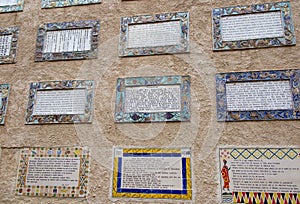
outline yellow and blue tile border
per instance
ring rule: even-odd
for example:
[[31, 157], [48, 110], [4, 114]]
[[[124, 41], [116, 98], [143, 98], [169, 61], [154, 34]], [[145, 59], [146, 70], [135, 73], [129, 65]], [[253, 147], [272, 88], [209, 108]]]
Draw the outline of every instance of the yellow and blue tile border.
[[[90, 167], [90, 153], [87, 147], [31, 147], [29, 148], [25, 148], [20, 151], [20, 157], [17, 178], [15, 193], [19, 196], [33, 196], [54, 197], [71, 198], [82, 197], [86, 197], [88, 193], [88, 186]], [[62, 186], [42, 185], [38, 186], [30, 185], [26, 185], [26, 179], [28, 167], [28, 162], [30, 157], [45, 158], [80, 158], [80, 162], [78, 180], [78, 186]]]
[[11, 4], [5, 5], [0, 6], [0, 13], [13, 12], [22, 11], [23, 9], [24, 4], [24, 0], [16, 0], [15, 4]]
[[[179, 121], [183, 122], [186, 121], [190, 121], [191, 114], [190, 111], [190, 96], [190, 76], [153, 76], [149, 77], [140, 77], [118, 78], [117, 81], [116, 95], [115, 112], [115, 123], [140, 122], [160, 122]], [[160, 85], [180, 85], [180, 94], [181, 106], [180, 111], [164, 112], [155, 112], [151, 113], [137, 112], [126, 112], [125, 107], [126, 87], [154, 86], [158, 86]]]
[[[222, 73], [216, 74], [216, 90], [217, 112], [217, 121], [235, 121], [258, 120], [296, 120], [300, 119], [300, 85], [299, 80], [300, 74], [300, 70], [296, 69], [292, 69], [288, 70], [276, 70], [262, 71], [244, 72], [240, 72]], [[226, 87], [226, 83], [236, 83], [251, 82], [274, 81], [284, 81], [284, 80], [290, 83], [293, 107], [292, 109], [284, 110], [263, 110], [235, 111], [231, 111], [227, 110]]]
[[[228, 171], [232, 171], [230, 165], [230, 161], [237, 160], [255, 161], [267, 160], [265, 161], [271, 160], [280, 161], [287, 160], [292, 161], [296, 163], [300, 161], [300, 147], [219, 147], [217, 152], [218, 154], [218, 164], [219, 174], [222, 174], [222, 176], [218, 176], [220, 181], [218, 193], [220, 193], [221, 197], [221, 203], [228, 204], [237, 203], [262, 204], [300, 204], [300, 191], [288, 192], [269, 192], [261, 191], [251, 192], [247, 191], [243, 192], [238, 191], [238, 192], [231, 190], [227, 191], [222, 184], [224, 183], [223, 172], [221, 169], [223, 169], [224, 165], [222, 162], [226, 161], [225, 165], [229, 167]], [[229, 177], [228, 184], [232, 182]], [[286, 168], [290, 168], [287, 165]], [[298, 187], [300, 184], [298, 183]]]
[[[112, 191], [112, 198], [115, 199], [121, 198], [138, 199], [165, 199], [188, 200], [192, 200], [192, 190], [191, 157], [191, 148], [128, 148], [114, 147], [113, 168]], [[137, 157], [141, 158], [158, 157], [175, 157], [181, 160], [182, 164], [181, 176], [182, 188], [181, 190], [174, 190], [170, 189], [166, 190], [155, 189], [147, 188], [149, 189], [142, 188], [144, 189], [133, 188], [135, 189], [123, 188], [121, 187], [122, 179], [122, 161], [123, 157]]]
[[[294, 27], [292, 19], [292, 15], [291, 6], [289, 1], [282, 1], [284, 2], [279, 2], [259, 4], [241, 6], [237, 6], [218, 8], [214, 8], [212, 12], [212, 23], [213, 29], [212, 33], [213, 45], [213, 50], [216, 51], [224, 50], [245, 49], [254, 48], [271, 47], [286, 46], [295, 45], [296, 41]], [[281, 12], [282, 22], [283, 36], [279, 37], [271, 38], [267, 38], [251, 39], [235, 41], [224, 41], [222, 38], [222, 27], [221, 18], [226, 16], [247, 15], [263, 13], [268, 12], [277, 12]]]
[[19, 27], [0, 27], [0, 36], [11, 36], [11, 40], [10, 45], [9, 55], [1, 56], [0, 57], [0, 65], [3, 64], [16, 63], [17, 47], [18, 45], [19, 29], [20, 31]]
[[[26, 124], [42, 124], [65, 123], [92, 123], [92, 118], [94, 95], [94, 81], [90, 80], [67, 80], [63, 81], [54, 81], [36, 82], [32, 82], [30, 85], [26, 115]], [[75, 89], [85, 89], [85, 96], [86, 100], [85, 105], [85, 110], [84, 114], [76, 114], [42, 115], [34, 115], [34, 109], [37, 102], [36, 99], [38, 91], [42, 91], [49, 90], [47, 91], [56, 90], [73, 90]]]
[[65, 7], [81, 5], [92, 4], [101, 3], [101, 0], [42, 0], [42, 8], [52, 8]]

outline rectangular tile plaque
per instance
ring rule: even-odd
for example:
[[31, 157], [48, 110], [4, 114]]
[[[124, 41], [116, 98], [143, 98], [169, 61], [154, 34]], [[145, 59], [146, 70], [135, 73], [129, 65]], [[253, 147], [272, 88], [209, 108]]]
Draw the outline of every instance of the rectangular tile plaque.
[[35, 148], [25, 148], [21, 150], [16, 189], [16, 195], [31, 196], [60, 197], [86, 197], [88, 193], [88, 189], [87, 189], [89, 169], [90, 169], [89, 152], [86, 147], [52, 147], [54, 148], [39, 147]]
[[42, 0], [42, 8], [50, 8], [65, 7], [79, 5], [94, 4], [99, 3], [102, 1], [100, 0]]
[[131, 56], [146, 55], [174, 53], [180, 53], [189, 52], [189, 12], [179, 12], [177, 13], [169, 13], [149, 15], [126, 17], [121, 18], [120, 38], [119, 51], [119, 56]]
[[86, 80], [71, 80], [69, 81], [59, 81], [39, 82], [35, 82], [31, 83], [30, 88], [29, 95], [29, 99], [26, 116], [26, 124], [60, 123], [91, 123], [92, 121], [93, 104], [94, 90], [94, 82]]
[[190, 76], [156, 76], [154, 77], [143, 77], [121, 78], [117, 79], [117, 88], [115, 114], [115, 121], [119, 123], [126, 122], [151, 122], [174, 121], [190, 121]]
[[97, 58], [98, 50], [98, 37], [100, 29], [100, 21], [96, 20], [88, 20], [84, 21], [69, 22], [57, 23], [51, 23], [45, 24], [39, 28], [37, 38], [36, 46], [35, 61], [67, 60], [78, 59], [90, 59]]
[[217, 74], [216, 77], [217, 88], [216, 86], [217, 98], [217, 115], [218, 121], [230, 121], [253, 120], [277, 120], [300, 119], [299, 93], [300, 83], [299, 85], [300, 70], [275, 70], [271, 71], [247, 72], [226, 73]]
[[1, 0], [0, 3], [0, 13], [9, 12], [21, 11], [23, 10], [24, 0]]
[[0, 26], [0, 64], [16, 63], [17, 44], [18, 42], [19, 29], [18, 27], [14, 27], [2, 28]]
[[152, 148], [118, 148], [120, 147], [114, 149], [114, 157], [113, 180], [112, 197], [117, 198], [153, 199], [169, 199], [192, 200], [191, 156], [191, 152], [190, 148], [172, 148], [168, 149]]
[[219, 148], [218, 155], [219, 161], [220, 187], [219, 185], [221, 195], [222, 203], [257, 203], [272, 204], [287, 203], [296, 204], [300, 203], [300, 179], [299, 175], [300, 169], [300, 148], [284, 147], [280, 148], [266, 147], [261, 148], [253, 147], [244, 148], [238, 147], [233, 148]]
[[217, 8], [213, 9], [213, 50], [221, 50], [244, 49], [250, 48], [271, 47], [291, 45], [295, 45], [296, 41], [294, 32], [294, 28], [292, 20], [292, 13], [289, 1], [284, 2], [270, 3], [252, 5]]
[[8, 103], [9, 96], [10, 90], [10, 85], [8, 84], [0, 84], [0, 97], [1, 95], [0, 102], [0, 125], [4, 125], [5, 121], [6, 114]]

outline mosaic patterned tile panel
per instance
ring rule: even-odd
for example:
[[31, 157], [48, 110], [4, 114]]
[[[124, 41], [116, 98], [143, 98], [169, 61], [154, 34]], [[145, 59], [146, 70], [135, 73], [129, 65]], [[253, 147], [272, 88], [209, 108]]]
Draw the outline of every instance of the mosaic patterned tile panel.
[[10, 27], [4, 28], [0, 27], [0, 65], [3, 64], [16, 63], [17, 47], [18, 43], [19, 31], [19, 27]]
[[[190, 76], [156, 76], [154, 77], [142, 77], [120, 78], [117, 81], [115, 116], [115, 122], [119, 123], [128, 122], [152, 122], [175, 121], [190, 121]], [[175, 107], [168, 107], [167, 104], [171, 104]], [[159, 105], [160, 102], [163, 105]], [[127, 106], [131, 105], [131, 107]]]
[[[269, 3], [262, 4], [258, 4], [243, 6], [236, 6], [220, 8], [216, 8], [212, 10], [213, 31], [212, 35], [213, 41], [213, 51], [224, 50], [244, 49], [253, 48], [272, 47], [294, 45], [296, 44], [296, 40], [294, 30], [294, 26], [292, 20], [292, 13], [290, 3], [288, 0], [283, 2]], [[254, 16], [255, 15], [262, 17], [262, 15], [275, 15], [277, 11], [279, 15], [279, 20], [278, 24], [281, 28], [274, 31], [275, 33], [279, 31], [282, 33], [279, 35], [274, 35], [274, 33], [269, 33], [272, 35], [268, 36], [261, 35], [262, 37], [253, 35], [251, 38], [249, 32], [244, 32], [252, 39], [237, 39], [225, 38], [226, 31], [222, 30], [226, 23], [228, 26], [229, 19], [233, 19], [239, 17], [246, 17], [255, 19]], [[228, 30], [230, 36], [234, 27]], [[241, 22], [244, 22], [250, 19], [244, 20], [240, 19]], [[265, 23], [265, 20], [257, 24]], [[266, 25], [269, 27], [271, 23]], [[224, 25], [221, 25], [223, 21]], [[261, 33], [262, 29], [259, 29]], [[270, 28], [273, 26], [272, 24]]]
[[[39, 27], [37, 35], [36, 45], [35, 60], [37, 62], [45, 61], [64, 60], [89, 59], [97, 58], [98, 52], [98, 42], [100, 27], [100, 20], [86, 20], [84, 21], [65, 22], [59, 23], [48, 23], [43, 25]], [[85, 48], [79, 47], [82, 45], [78, 40], [82, 39], [86, 40], [85, 36], [80, 36], [80, 31], [89, 31], [87, 32], [90, 42], [86, 42]], [[72, 50], [67, 47], [65, 49], [65, 43], [68, 47], [72, 41]], [[49, 46], [54, 47], [50, 50]], [[50, 44], [46, 44], [47, 41]]]
[[[218, 121], [234, 121], [257, 120], [287, 120], [300, 119], [300, 94], [300, 85], [299, 81], [300, 75], [300, 70], [274, 70], [270, 71], [245, 72], [227, 73], [216, 74], [216, 88], [217, 96], [216, 94], [217, 106], [217, 117]], [[227, 85], [234, 85], [244, 83], [249, 83], [252, 82], [269, 82], [280, 83], [282, 88], [281, 82], [284, 82], [288, 86], [290, 94], [289, 98], [291, 103], [289, 104], [290, 108], [278, 109], [277, 108], [269, 109], [268, 106], [270, 106], [274, 103], [272, 98], [267, 100], [262, 109], [258, 108], [249, 110], [229, 110], [228, 100], [227, 96], [228, 94], [226, 88]], [[286, 101], [278, 101], [282, 103]]]
[[[93, 104], [94, 96], [94, 81], [84, 80], [69, 80], [65, 81], [56, 81], [38, 82], [34, 82], [30, 84], [29, 96], [29, 100], [27, 108], [26, 117], [26, 124], [43, 124], [47, 123], [51, 124], [56, 123], [91, 123], [92, 121]], [[76, 91], [76, 90], [84, 93], [83, 99], [81, 95], [77, 96], [80, 100], [78, 109], [80, 109], [79, 112], [75, 112], [76, 105], [72, 106], [70, 112], [66, 113], [63, 113], [65, 110], [62, 109], [62, 113], [62, 114], [58, 112], [48, 113], [45, 114], [46, 109], [53, 109], [53, 105], [57, 105], [67, 103], [70, 105], [70, 101], [74, 100], [72, 95], [66, 98], [65, 94], [59, 96], [59, 91], [63, 91], [66, 93], [69, 91]], [[60, 101], [56, 101], [57, 104], [52, 104], [47, 107], [47, 103], [45, 107], [45, 104], [47, 101], [40, 99], [40, 102], [37, 102], [39, 93], [44, 95], [44, 99], [47, 95], [47, 93], [53, 92], [57, 93], [52, 96], [47, 97], [55, 97]], [[39, 106], [39, 104], [44, 104], [44, 111], [42, 105]], [[59, 110], [59, 107], [54, 109], [55, 110]], [[39, 107], [39, 110], [36, 108]]]
[[24, 0], [3, 0], [5, 1], [2, 0], [1, 4], [0, 2], [0, 13], [12, 12], [21, 11], [23, 10], [24, 2]]
[[[89, 150], [85, 147], [31, 147], [29, 148], [25, 148], [21, 150], [19, 164], [16, 187], [16, 195], [23, 196], [32, 196], [55, 197], [67, 198], [86, 197], [88, 193], [88, 185], [90, 166], [90, 159]], [[50, 179], [51, 175], [46, 176], [42, 181], [37, 181], [38, 183], [42, 183], [42, 185], [27, 185], [28, 182], [32, 183], [34, 178], [28, 178], [28, 175], [33, 176], [32, 172], [27, 172], [31, 169], [41, 176], [41, 171], [50, 172], [49, 168], [42, 169], [37, 167], [33, 168], [32, 166], [28, 166], [34, 164], [30, 161], [34, 161], [42, 165], [38, 167], [40, 167], [48, 163], [55, 163], [56, 166], [60, 165], [64, 168], [68, 168], [68, 165], [63, 165], [63, 159], [67, 162], [72, 162], [72, 160], [76, 160], [79, 164], [79, 168], [77, 171], [78, 175], [75, 182], [73, 181], [77, 185], [55, 185], [63, 182], [55, 178], [51, 178]], [[53, 176], [57, 175], [64, 171], [55, 173]], [[61, 161], [56, 163], [55, 160]], [[54, 182], [49, 180], [56, 180]], [[43, 161], [45, 163], [40, 163]]]
[[1, 93], [0, 105], [1, 109], [0, 110], [0, 125], [4, 125], [5, 121], [6, 114], [8, 103], [9, 96], [10, 90], [10, 85], [8, 84], [1, 84], [0, 87], [0, 95]]
[[93, 4], [99, 3], [102, 1], [100, 0], [42, 0], [42, 8], [51, 8], [64, 7], [80, 5]]
[[[167, 54], [184, 53], [189, 52], [189, 12], [178, 12], [176, 13], [168, 13], [149, 15], [144, 15], [128, 17], [122, 17], [121, 20], [120, 34], [119, 49], [119, 56], [137, 56], [144, 55]], [[145, 30], [147, 30], [148, 35], [144, 34]], [[162, 33], [156, 33], [162, 30], [165, 31]], [[179, 34], [176, 36], [171, 36], [175, 33]], [[152, 38], [149, 38], [149, 33], [151, 33]], [[154, 41], [148, 45], [147, 45], [150, 41]], [[162, 41], [159, 44], [158, 41]], [[178, 28], [176, 25], [177, 22]]]

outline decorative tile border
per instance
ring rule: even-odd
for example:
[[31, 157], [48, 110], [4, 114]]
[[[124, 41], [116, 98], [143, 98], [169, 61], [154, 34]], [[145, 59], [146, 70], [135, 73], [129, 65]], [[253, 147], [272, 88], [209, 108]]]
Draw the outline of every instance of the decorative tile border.
[[10, 12], [14, 12], [21, 11], [23, 10], [24, 2], [24, 0], [17, 0], [17, 3], [12, 5], [6, 5], [0, 6], [0, 13]]
[[[36, 44], [35, 60], [36, 62], [45, 61], [64, 60], [87, 59], [92, 59], [97, 58], [98, 50], [98, 37], [100, 29], [100, 20], [86, 20], [84, 21], [67, 22], [57, 23], [51, 23], [45, 24], [38, 29]], [[45, 52], [45, 44], [44, 44], [47, 32], [50, 31], [55, 31], [72, 30], [75, 29], [92, 29], [91, 42], [91, 50], [79, 51], [61, 52], [53, 53], [49, 52]]]
[[[121, 20], [120, 34], [119, 49], [119, 56], [133, 56], [148, 55], [163, 54], [184, 53], [189, 52], [189, 12], [177, 12], [175, 13], [168, 13], [149, 15], [144, 15], [128, 17], [122, 17]], [[171, 22], [173, 21], [179, 21], [181, 29], [180, 34], [180, 44], [163, 46], [152, 47], [148, 47], [128, 48], [128, 40], [129, 26], [134, 25], [138, 26], [143, 24], [154, 23]]]
[[69, 0], [42, 0], [42, 8], [51, 8], [64, 7], [80, 5], [92, 4], [101, 3], [101, 0]]
[[[192, 188], [191, 165], [191, 148], [170, 148], [166, 149], [158, 148], [124, 148], [118, 147], [114, 149], [114, 160], [112, 188], [112, 198], [122, 198], [145, 199], [169, 199], [188, 200], [192, 200]], [[168, 169], [171, 166], [165, 166], [161, 163], [157, 166], [150, 170], [148, 170], [152, 172], [152, 178], [153, 186], [160, 185], [162, 184], [155, 183], [160, 179], [158, 178], [166, 174], [161, 175], [161, 173], [167, 173], [172, 171], [174, 176], [175, 171], [181, 171], [179, 177], [176, 177], [176, 180], [180, 179], [182, 187], [176, 190], [171, 187], [168, 188], [164, 187], [160, 189], [156, 189], [156, 187], [130, 188], [122, 187], [122, 183], [124, 175], [122, 166], [129, 162], [132, 162], [131, 159], [135, 159], [139, 161], [146, 160], [142, 162], [159, 162], [159, 160], [166, 160], [165, 165], [171, 160], [175, 163], [174, 159], [180, 163], [181, 168], [177, 169], [177, 165], [172, 163], [174, 169]], [[148, 169], [144, 169], [141, 165], [141, 170], [137, 172], [148, 174], [147, 173]], [[137, 171], [131, 168], [132, 172], [126, 172], [130, 174]], [[156, 172], [155, 169], [160, 167], [161, 168], [159, 172]], [[175, 178], [168, 178], [174, 181]], [[164, 182], [166, 186], [167, 185], [165, 180]], [[167, 169], [161, 169], [166, 167]], [[153, 161], [150, 159], [153, 158]], [[158, 180], [155, 180], [156, 177]], [[137, 163], [134, 165], [138, 165]], [[173, 186], [177, 186], [177, 184]]]
[[[227, 73], [216, 74], [216, 88], [217, 96], [216, 94], [217, 106], [217, 117], [218, 121], [233, 121], [256, 120], [279, 120], [296, 119], [300, 119], [300, 85], [299, 80], [300, 74], [300, 70], [274, 70], [270, 71], [245, 72]], [[292, 96], [293, 109], [287, 110], [267, 110], [245, 111], [227, 111], [226, 88], [226, 83], [237, 82], [244, 82], [267, 81], [281, 81], [284, 80], [289, 80], [291, 88]]]
[[[242, 6], [235, 6], [231, 7], [217, 8], [213, 9], [212, 14], [213, 34], [213, 51], [222, 50], [245, 49], [251, 48], [274, 47], [280, 46], [295, 45], [296, 41], [292, 19], [292, 14], [291, 7], [289, 1], [284, 2], [270, 3]], [[242, 15], [264, 13], [269, 12], [273, 12], [276, 11], [280, 11], [282, 19], [282, 29], [284, 29], [284, 36], [280, 37], [270, 38], [265, 38], [244, 40], [234, 41], [224, 41], [222, 38], [222, 31], [221, 18], [227, 16], [231, 16]]]
[[16, 63], [17, 48], [19, 33], [19, 27], [15, 27], [1, 28], [0, 26], [0, 36], [12, 35], [12, 39], [10, 47], [10, 51], [8, 56], [0, 56], [0, 64]]
[[280, 203], [285, 203], [298, 204], [300, 201], [299, 180], [292, 179], [294, 182], [290, 182], [292, 177], [299, 173], [300, 148], [290, 147], [231, 147], [220, 147], [218, 150], [218, 165], [220, 174], [219, 178], [220, 178], [219, 186], [222, 203], [263, 203], [267, 204]]
[[[89, 150], [85, 147], [31, 147], [29, 148], [25, 148], [21, 150], [20, 157], [17, 179], [16, 188], [16, 195], [25, 196], [34, 196], [57, 197], [86, 197], [88, 193], [88, 182], [90, 167], [90, 159]], [[78, 174], [78, 185], [74, 186], [63, 186], [41, 185], [26, 185], [27, 181], [29, 158], [38, 158], [42, 159], [49, 158], [57, 159], [64, 158], [68, 159], [75, 158], [79, 158], [80, 162]]]
[[[26, 117], [26, 124], [30, 124], [61, 123], [91, 123], [92, 121], [93, 104], [94, 94], [94, 81], [84, 80], [69, 80], [65, 81], [58, 81], [38, 82], [34, 82], [30, 84], [29, 96], [29, 100], [27, 108]], [[36, 105], [37, 91], [66, 90], [73, 90], [76, 89], [85, 89], [86, 96], [85, 109], [85, 114], [74, 114], [52, 115], [34, 115], [34, 109]]]
[[0, 100], [1, 98], [0, 105], [1, 109], [0, 110], [0, 125], [4, 125], [6, 114], [8, 103], [9, 96], [10, 90], [10, 85], [8, 84], [1, 84], [0, 87], [0, 92], [1, 96]]
[[[190, 121], [190, 76], [156, 76], [154, 77], [140, 77], [122, 78], [118, 78], [117, 83], [116, 97], [115, 116], [115, 122], [119, 123], [128, 122], [152, 122], [175, 121]], [[161, 85], [180, 85], [180, 91], [181, 107], [180, 111], [168, 112], [125, 112], [125, 107], [126, 87], [157, 86]]]

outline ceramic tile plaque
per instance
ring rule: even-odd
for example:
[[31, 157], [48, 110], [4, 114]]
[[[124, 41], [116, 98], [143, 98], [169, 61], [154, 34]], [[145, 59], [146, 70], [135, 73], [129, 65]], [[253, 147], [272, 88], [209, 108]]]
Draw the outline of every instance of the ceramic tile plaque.
[[0, 28], [0, 64], [15, 63], [16, 61], [17, 45], [19, 32], [19, 28], [17, 27]]
[[221, 194], [222, 203], [238, 203], [283, 204], [300, 204], [300, 148], [285, 147], [279, 148], [268, 147], [260, 148], [253, 147], [243, 148], [237, 147], [235, 148], [219, 148], [219, 166], [220, 182], [219, 191]]
[[6, 113], [8, 102], [10, 90], [10, 85], [8, 84], [0, 84], [0, 97], [1, 95], [0, 102], [0, 125], [4, 125], [6, 114]]
[[21, 11], [23, 10], [24, 0], [1, 0], [0, 3], [0, 13], [9, 12]]
[[114, 155], [113, 183], [112, 192], [112, 198], [123, 198], [146, 199], [169, 199], [192, 200], [191, 160], [191, 153], [190, 148], [175, 148], [169, 149], [147, 148], [114, 148]]
[[35, 61], [46, 61], [59, 60], [90, 59], [97, 58], [98, 50], [98, 37], [100, 29], [100, 21], [96, 20], [88, 20], [84, 21], [69, 22], [57, 23], [51, 23], [45, 24], [38, 29], [37, 39], [36, 46]]
[[231, 121], [254, 120], [277, 120], [300, 119], [300, 105], [299, 107], [300, 99], [300, 85], [299, 80], [300, 74], [300, 70], [274, 70], [272, 71], [246, 72], [227, 73], [217, 74], [216, 77], [217, 88], [216, 86], [217, 98], [217, 117], [218, 121]]
[[102, 1], [100, 0], [42, 0], [42, 8], [50, 8], [65, 7], [78, 5], [82, 5], [91, 4], [99, 3]]
[[36, 148], [25, 148], [21, 150], [17, 179], [16, 190], [16, 195], [27, 196], [61, 197], [86, 197], [88, 193], [88, 187], [87, 189], [89, 175], [90, 161], [89, 150], [84, 147], [55, 147], [51, 148], [47, 147], [38, 147]]
[[162, 14], [146, 15], [127, 17], [122, 17], [121, 20], [120, 36], [119, 51], [119, 56], [133, 56], [146, 55], [163, 54], [182, 53], [189, 52], [189, 12], [178, 12], [176, 13], [166, 13]]
[[94, 81], [82, 80], [71, 80], [67, 81], [60, 81], [38, 82], [34, 82], [30, 84], [29, 99], [26, 116], [26, 124], [33, 124], [56, 123], [91, 123], [92, 121], [93, 102], [94, 94]]
[[156, 76], [154, 77], [143, 77], [121, 78], [117, 79], [117, 86], [115, 114], [115, 120], [117, 123], [128, 122], [151, 122], [174, 121], [190, 121], [190, 76]]
[[287, 0], [286, 2], [269, 3], [252, 5], [217, 8], [213, 9], [213, 50], [226, 50], [241, 49], [254, 48], [271, 47], [292, 45], [296, 44], [293, 22], [292, 21], [292, 13], [290, 4]]

